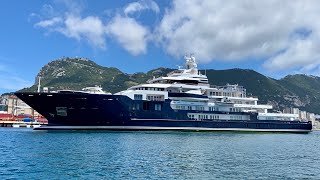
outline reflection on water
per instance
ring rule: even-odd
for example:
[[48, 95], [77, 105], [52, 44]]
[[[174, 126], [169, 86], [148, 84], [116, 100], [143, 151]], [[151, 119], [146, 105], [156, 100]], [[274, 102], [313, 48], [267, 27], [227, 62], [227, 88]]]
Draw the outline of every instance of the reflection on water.
[[37, 179], [65, 179], [70, 178], [77, 179], [81, 178], [88, 179], [133, 179], [137, 178], [158, 179], [213, 179], [217, 178], [226, 179], [300, 179], [304, 178], [311, 179], [319, 179], [320, 175], [318, 171], [320, 159], [319, 152], [319, 146], [320, 132], [314, 132], [307, 134], [255, 133], [217, 132], [112, 132], [78, 131], [51, 132], [43, 131], [33, 131], [29, 129], [0, 128], [1, 141], [0, 146], [0, 178]]

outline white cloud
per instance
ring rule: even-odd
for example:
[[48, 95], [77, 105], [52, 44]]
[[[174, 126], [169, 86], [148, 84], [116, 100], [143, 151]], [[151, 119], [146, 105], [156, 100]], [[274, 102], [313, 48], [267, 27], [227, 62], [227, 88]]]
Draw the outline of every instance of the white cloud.
[[147, 49], [147, 45], [148, 37], [149, 32], [147, 28], [141, 25], [135, 20], [133, 18], [127, 17], [122, 17], [118, 15], [117, 16], [113, 18], [109, 24], [107, 26], [107, 31], [109, 35], [113, 37], [128, 51], [133, 55], [137, 55], [142, 53], [146, 53]]
[[[41, 14], [47, 17], [51, 17], [55, 16], [55, 11], [53, 7], [49, 4], [44, 4], [41, 9]], [[36, 14], [34, 13], [33, 13], [34, 15]]]
[[82, 12], [86, 4], [65, 0], [61, 0], [67, 7], [67, 11], [59, 14], [48, 4], [42, 9], [48, 15], [36, 22], [34, 26], [61, 33], [67, 37], [81, 41], [85, 40], [95, 47], [104, 49], [108, 40], [113, 39], [121, 45], [125, 50], [134, 55], [142, 54], [147, 52], [147, 47], [150, 42], [161, 44], [165, 51], [172, 56], [181, 57], [187, 53], [194, 53], [200, 62], [209, 62], [213, 60], [228, 61], [237, 61], [255, 59], [260, 59], [263, 63], [263, 67], [269, 70], [278, 71], [291, 68], [295, 71], [312, 72], [320, 68], [320, 24], [315, 21], [320, 18], [320, 1], [314, 0], [305, 1], [295, 0], [266, 0], [262, 1], [246, 0], [242, 1], [204, 0], [187, 1], [183, 0], [176, 0], [164, 11], [164, 15], [158, 24], [154, 27], [150, 23], [148, 27], [129, 15], [142, 11], [150, 10], [158, 14], [160, 10], [159, 6], [152, 0], [141, 0], [125, 5], [122, 12], [118, 11], [109, 19], [104, 19], [98, 16], [88, 15], [84, 17]]
[[[305, 1], [293, 0], [284, 0], [280, 1], [274, 0], [257, 1], [251, 0], [240, 1], [206, 0], [196, 0], [192, 1], [176, 0], [166, 9], [163, 17], [157, 26], [148, 28], [129, 15], [142, 11], [151, 10], [157, 14], [161, 11], [159, 7], [153, 0], [142, 0], [130, 3], [120, 11], [113, 13], [113, 17], [105, 20], [98, 16], [91, 15], [85, 16], [81, 15], [86, 6], [85, 1], [56, 0], [66, 7], [66, 11], [57, 11], [52, 5], [44, 5], [41, 11], [42, 15], [35, 26], [47, 29], [47, 30], [61, 33], [67, 37], [82, 41], [86, 41], [94, 47], [105, 49], [108, 38], [115, 39], [125, 50], [134, 55], [142, 54], [147, 52], [148, 42], [160, 43], [166, 52], [172, 56], [181, 57], [187, 53], [194, 53], [200, 62], [209, 62], [213, 60], [228, 61], [238, 61], [254, 58], [263, 61], [263, 67], [270, 70], [279, 71], [290, 68], [299, 71], [308, 72], [320, 68], [320, 24], [314, 21], [320, 17], [320, 1], [314, 0]], [[38, 17], [33, 12], [32, 17]]]
[[93, 47], [97, 47], [103, 49], [107, 46], [105, 41], [106, 37], [105, 26], [100, 18], [95, 16], [88, 16], [84, 18], [77, 15], [73, 14], [66, 13], [66, 14], [60, 17], [56, 17], [40, 21], [35, 24], [36, 27], [46, 28], [47, 30], [52, 31], [59, 32], [66, 36], [66, 37], [73, 38], [79, 41], [84, 40], [88, 41]]
[[[75, 15], [79, 15], [86, 9], [87, 5], [87, 4], [86, 0], [55, 0], [56, 5], [62, 4], [64, 6], [60, 6], [59, 9], [61, 9], [65, 11]], [[55, 12], [57, 12], [56, 8], [54, 11]]]
[[[237, 61], [252, 58], [266, 59], [272, 57], [265, 64], [266, 68], [280, 70], [284, 68], [292, 67], [301, 68], [309, 66], [319, 66], [319, 59], [320, 51], [315, 47], [319, 47], [320, 37], [320, 27], [315, 20], [320, 18], [320, 12], [317, 7], [320, 7], [320, 1], [313, 0], [307, 1], [294, 1], [288, 0], [278, 1], [274, 0], [258, 1], [228, 1], [218, 0], [214, 1], [208, 0], [187, 1], [183, 0], [175, 0], [171, 8], [167, 9], [163, 18], [157, 29], [157, 39], [168, 53], [175, 56], [180, 57], [187, 53], [194, 52], [201, 62], [208, 62], [214, 60]], [[309, 33], [299, 32], [300, 28]]]
[[39, 22], [35, 24], [35, 26], [45, 28], [52, 26], [57, 25], [57, 24], [62, 22], [62, 19], [59, 17], [53, 17], [55, 18], [39, 21]]
[[160, 9], [159, 7], [154, 1], [150, 0], [139, 0], [141, 1], [134, 2], [129, 4], [125, 7], [124, 12], [126, 15], [133, 14], [133, 13], [145, 10], [151, 10], [155, 12], [155, 13], [159, 13]]
[[302, 67], [301, 70], [303, 72], [307, 72], [312, 70], [317, 67], [320, 63], [320, 42], [316, 40], [318, 38], [310, 38], [306, 39], [299, 39], [291, 43], [287, 49], [283, 52], [271, 58], [267, 61], [264, 64], [265, 67], [269, 69], [274, 71], [278, 71], [284, 69], [291, 68]]
[[67, 37], [75, 39], [79, 41], [85, 40], [94, 47], [97, 47], [103, 49], [106, 47], [106, 36], [105, 27], [100, 17], [94, 16], [90, 16], [82, 17], [81, 13], [85, 6], [84, 1], [59, 0], [56, 0], [56, 5], [61, 4], [64, 6], [59, 6], [55, 8], [51, 5], [47, 4], [43, 5], [39, 15], [34, 13], [31, 14], [32, 17], [37, 16], [40, 20], [34, 26], [46, 29], [50, 32], [57, 32], [61, 33]]
[[[44, 28], [51, 32], [57, 32], [61, 33], [67, 37], [75, 39], [79, 41], [84, 40], [88, 41], [93, 47], [97, 47], [103, 49], [106, 47], [106, 41], [109, 37], [115, 39], [125, 50], [134, 55], [138, 55], [147, 51], [147, 45], [150, 35], [148, 28], [142, 25], [136, 20], [127, 16], [122, 16], [120, 12], [116, 13], [114, 17], [108, 22], [103, 22], [102, 18], [97, 16], [91, 16], [81, 17], [81, 10], [84, 8], [83, 4], [78, 5], [77, 3], [66, 0], [61, 0], [67, 7], [68, 11], [58, 16], [56, 11], [54, 11], [53, 7], [45, 4], [42, 10], [46, 14], [56, 15], [54, 17], [44, 18], [40, 22], [35, 23], [35, 27], [39, 27]], [[156, 3], [150, 0], [143, 0], [135, 3], [131, 3], [125, 8], [123, 13], [127, 14], [131, 14], [135, 12], [150, 9], [157, 13], [159, 12], [159, 8]], [[32, 16], [34, 16], [33, 12]]]
[[90, 43], [95, 46], [101, 48], [105, 48], [105, 27], [99, 17], [91, 16], [90, 16], [83, 18], [76, 16], [72, 15], [67, 15], [64, 22], [64, 26], [57, 29], [59, 31], [68, 37], [77, 39], [78, 40], [85, 39]]

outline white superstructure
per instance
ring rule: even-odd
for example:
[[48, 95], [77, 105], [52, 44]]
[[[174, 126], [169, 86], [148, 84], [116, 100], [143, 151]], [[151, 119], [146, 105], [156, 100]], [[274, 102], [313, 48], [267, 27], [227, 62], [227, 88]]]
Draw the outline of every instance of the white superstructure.
[[[131, 87], [128, 89], [115, 94], [120, 95], [125, 95], [135, 100], [164, 101], [167, 99], [171, 99], [171, 108], [178, 110], [197, 110], [202, 113], [189, 113], [188, 116], [193, 119], [222, 119], [222, 114], [217, 117], [211, 114], [205, 114], [204, 111], [235, 112], [252, 112], [259, 113], [258, 119], [263, 120], [296, 120], [300, 118], [290, 114], [268, 113], [268, 109], [272, 109], [272, 105], [262, 104], [258, 104], [258, 98], [256, 97], [247, 96], [245, 88], [236, 84], [232, 85], [227, 83], [225, 86], [210, 86], [206, 75], [201, 74], [197, 67], [196, 58], [191, 55], [185, 57], [186, 62], [185, 64], [185, 68], [180, 68], [168, 74], [164, 77], [155, 77], [147, 81], [147, 83]], [[244, 120], [250, 118], [246, 116], [238, 116], [234, 117], [227, 114], [223, 115], [223, 119]], [[179, 93], [186, 96], [174, 96]]]
[[88, 87], [84, 88], [80, 91], [70, 90], [58, 90], [58, 92], [74, 92], [81, 93], [96, 94], [112, 94], [110, 93], [105, 92], [101, 89], [103, 88], [99, 86], [96, 86], [92, 87]]

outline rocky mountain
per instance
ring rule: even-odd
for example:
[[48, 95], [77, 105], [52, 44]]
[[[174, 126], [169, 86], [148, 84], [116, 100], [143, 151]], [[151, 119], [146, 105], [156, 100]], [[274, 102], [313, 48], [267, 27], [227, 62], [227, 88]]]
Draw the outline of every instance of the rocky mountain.
[[[247, 94], [259, 97], [261, 103], [267, 103], [273, 105], [276, 110], [281, 110], [285, 107], [298, 107], [299, 109], [320, 114], [320, 77], [303, 75], [302, 74], [294, 75], [290, 75], [278, 80], [267, 77], [255, 71], [246, 69], [239, 69], [217, 70], [210, 69], [202, 72], [207, 74], [210, 83], [215, 85], [236, 84], [244, 86], [247, 90]], [[37, 87], [37, 79], [41, 76], [41, 87], [47, 87], [51, 90], [66, 89], [80, 90], [84, 87], [99, 85], [106, 91], [113, 93], [126, 89], [129, 87], [145, 82], [151, 78], [165, 75], [174, 69], [162, 68], [155, 69], [145, 73], [126, 74], [115, 68], [109, 68], [101, 66], [88, 59], [80, 58], [63, 58], [53, 61], [44, 66], [37, 75], [35, 83], [32, 87], [20, 90], [21, 91], [36, 91]]]
[[160, 76], [166, 74], [172, 70], [164, 68], [160, 68], [144, 73], [127, 74], [122, 72], [116, 68], [109, 68], [101, 66], [92, 61], [88, 59], [82, 58], [60, 58], [62, 59], [55, 60], [49, 63], [42, 68], [35, 79], [35, 84], [29, 88], [23, 89], [19, 91], [36, 91], [39, 77], [41, 78], [41, 87], [48, 87], [51, 91], [65, 89], [80, 90], [85, 87], [98, 85], [102, 87], [105, 91], [113, 93], [118, 92], [132, 86], [145, 82], [149, 79], [154, 76]]

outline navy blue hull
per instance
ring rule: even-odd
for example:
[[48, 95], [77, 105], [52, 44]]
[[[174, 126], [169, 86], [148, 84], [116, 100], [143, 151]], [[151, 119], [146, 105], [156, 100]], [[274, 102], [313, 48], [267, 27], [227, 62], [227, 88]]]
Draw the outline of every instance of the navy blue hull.
[[[145, 130], [163, 130], [167, 129], [178, 130], [248, 130], [271, 131], [307, 132], [311, 130], [312, 126], [310, 122], [288, 121], [265, 121], [257, 120], [257, 114], [253, 113], [232, 113], [235, 114], [243, 114], [250, 115], [250, 120], [245, 121], [235, 120], [200, 120], [188, 119], [187, 112], [200, 113], [204, 111], [188, 110], [173, 110], [170, 105], [170, 100], [162, 101], [152, 101], [132, 100], [126, 96], [114, 95], [89, 94], [72, 92], [65, 92], [63, 93], [16, 93], [17, 96], [49, 120], [47, 128], [54, 127], [75, 127], [84, 129], [92, 127], [99, 129], [103, 127], [104, 129]], [[156, 110], [155, 106], [161, 107], [161, 110]], [[211, 111], [206, 113], [224, 113]]]

